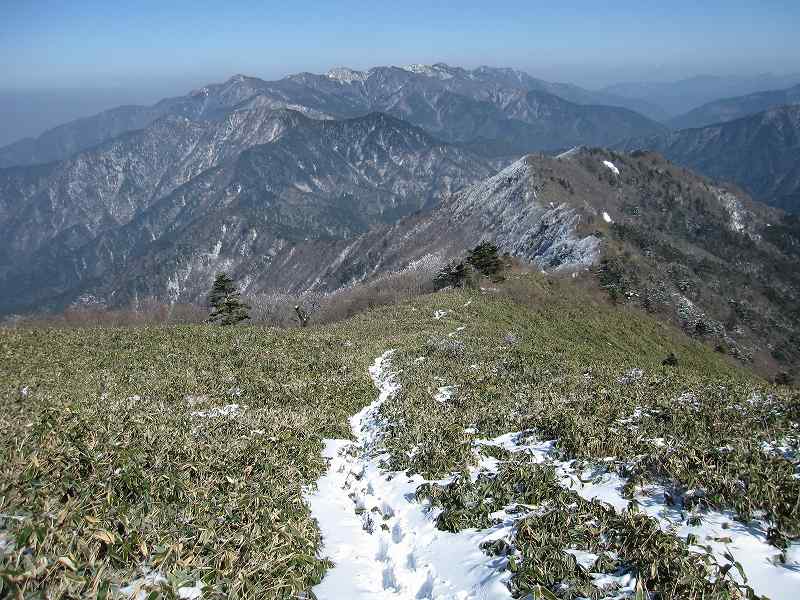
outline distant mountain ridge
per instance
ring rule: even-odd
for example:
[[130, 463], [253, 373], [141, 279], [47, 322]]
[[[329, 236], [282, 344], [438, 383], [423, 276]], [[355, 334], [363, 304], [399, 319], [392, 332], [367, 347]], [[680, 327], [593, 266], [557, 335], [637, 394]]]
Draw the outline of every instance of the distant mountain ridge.
[[[558, 148], [558, 144], [604, 144], [635, 135], [645, 135], [663, 131], [663, 126], [633, 111], [631, 107], [649, 110], [642, 103], [591, 91], [567, 84], [555, 84], [536, 79], [520, 71], [482, 67], [472, 71], [440, 64], [405, 67], [377, 67], [363, 72], [345, 68], [334, 69], [323, 75], [298, 73], [273, 82], [238, 74], [222, 84], [208, 85], [181, 97], [165, 99], [152, 106], [124, 106], [54, 128], [35, 139], [28, 139], [0, 148], [0, 167], [31, 165], [61, 160], [127, 132], [145, 127], [161, 117], [172, 115], [197, 120], [218, 120], [230, 111], [245, 108], [290, 108], [313, 118], [350, 118], [378, 111], [394, 115], [424, 128], [448, 141], [469, 142], [495, 135], [509, 135], [524, 145], [524, 151]], [[550, 133], [563, 125], [564, 135], [558, 140], [551, 140]], [[593, 126], [582, 132], [580, 122], [593, 120]], [[610, 114], [614, 118], [606, 128], [603, 124]]]
[[740, 77], [725, 77], [702, 75], [671, 82], [626, 82], [614, 84], [603, 88], [603, 92], [632, 99], [648, 102], [660, 107], [670, 116], [674, 118], [696, 108], [719, 99], [735, 97], [751, 94], [765, 90], [777, 90], [791, 87], [800, 83], [800, 73], [781, 75], [767, 73], [759, 75]]
[[[329, 292], [417, 264], [442, 265], [483, 239], [547, 272], [589, 272], [616, 300], [663, 312], [698, 335], [710, 336], [744, 359], [763, 352], [798, 359], [797, 264], [800, 227], [795, 217], [751, 201], [743, 191], [705, 179], [670, 163], [650, 149], [717, 179], [732, 180], [764, 200], [791, 211], [798, 208], [800, 106], [786, 106], [714, 126], [675, 132], [625, 108], [572, 102], [548, 91], [543, 83], [519, 71], [484, 68], [466, 70], [439, 64], [373, 68], [365, 72], [340, 67], [322, 75], [301, 72], [274, 83], [242, 75], [148, 107], [126, 107], [57, 129], [26, 149], [28, 159], [45, 152], [69, 154], [62, 160], [0, 168], [0, 314], [62, 309], [90, 294], [113, 306], [133, 306], [143, 297], [167, 303], [201, 302], [217, 271], [229, 272], [247, 295], [276, 292]], [[599, 144], [620, 146], [631, 154], [587, 148]], [[550, 152], [572, 147], [554, 157], [529, 152], [533, 149]]]
[[776, 107], [767, 111], [735, 120], [696, 129], [686, 129], [658, 136], [631, 140], [621, 145], [625, 150], [646, 149], [658, 151], [671, 160], [708, 176], [738, 184], [759, 200], [793, 213], [800, 213], [800, 105]]
[[670, 120], [669, 124], [677, 129], [705, 127], [705, 126], [734, 120], [782, 106], [800, 104], [800, 84], [787, 89], [764, 91], [742, 96], [717, 100], [694, 109], [685, 114]]

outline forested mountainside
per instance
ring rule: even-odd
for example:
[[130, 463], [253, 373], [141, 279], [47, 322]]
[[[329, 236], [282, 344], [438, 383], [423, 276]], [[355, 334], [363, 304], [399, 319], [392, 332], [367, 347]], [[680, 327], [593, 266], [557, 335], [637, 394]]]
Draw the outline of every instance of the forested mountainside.
[[781, 90], [761, 91], [746, 95], [715, 100], [694, 109], [669, 121], [670, 125], [676, 129], [697, 128], [734, 120], [783, 106], [800, 104], [800, 85], [796, 85], [790, 88]]
[[780, 107], [739, 119], [696, 129], [687, 129], [651, 137], [629, 141], [618, 146], [630, 150], [641, 148], [658, 151], [671, 160], [713, 178], [738, 184], [758, 200], [793, 213], [800, 212], [800, 105]]
[[[420, 129], [381, 113], [344, 121], [313, 120], [290, 110], [247, 109], [233, 113], [222, 122], [193, 121], [180, 117], [167, 117], [138, 132], [127, 134], [66, 161], [34, 168], [14, 168], [0, 171], [0, 218], [3, 294], [2, 305], [5, 312], [68, 302], [90, 283], [119, 281], [119, 277], [145, 278], [148, 287], [163, 288], [162, 274], [174, 271], [175, 261], [202, 253], [210, 269], [220, 268], [235, 236], [236, 258], [249, 260], [254, 271], [270, 263], [281, 249], [309, 240], [344, 239], [438, 203], [440, 197], [495, 172], [490, 162], [456, 146], [442, 143]], [[151, 268], [148, 261], [136, 275], [132, 266], [155, 251], [171, 258]], [[274, 283], [299, 286], [303, 279], [295, 272]]]

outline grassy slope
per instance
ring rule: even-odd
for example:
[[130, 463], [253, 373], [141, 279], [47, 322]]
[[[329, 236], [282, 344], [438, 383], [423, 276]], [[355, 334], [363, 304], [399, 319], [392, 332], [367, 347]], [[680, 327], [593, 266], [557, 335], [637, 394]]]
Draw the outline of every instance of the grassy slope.
[[[384, 410], [398, 426], [387, 433], [393, 466], [435, 475], [460, 470], [473, 459], [465, 427], [477, 424], [481, 437], [531, 427], [559, 440], [563, 453], [589, 459], [616, 455], [621, 468], [644, 480], [665, 476], [698, 480], [711, 490], [715, 503], [746, 510], [725, 487], [745, 467], [739, 461], [763, 439], [777, 440], [789, 427], [797, 397], [776, 397], [772, 406], [744, 419], [727, 404], [739, 403], [767, 384], [647, 315], [593, 303], [570, 284], [531, 276], [506, 283], [505, 294], [439, 293], [401, 306], [378, 309], [337, 325], [301, 330], [196, 327], [70, 330], [8, 330], [0, 332], [0, 514], [23, 517], [0, 520], [0, 539], [13, 541], [16, 549], [0, 556], [0, 574], [6, 588], [101, 596], [109, 585], [132, 580], [145, 565], [169, 576], [168, 590], [201, 577], [221, 597], [285, 597], [314, 585], [326, 567], [316, 556], [319, 536], [302, 501], [302, 489], [320, 475], [325, 465], [319, 457], [322, 437], [347, 437], [347, 418], [375, 396], [366, 368], [384, 349], [397, 348], [396, 363], [404, 389]], [[796, 511], [775, 495], [797, 493], [789, 460], [764, 457], [754, 463], [755, 499], [790, 531], [798, 521]], [[623, 460], [644, 450], [642, 438], [670, 436], [690, 450], [663, 457], [666, 473], [657, 471], [658, 460], [633, 464]], [[620, 435], [608, 429], [639, 405], [655, 408], [671, 418], [645, 418], [642, 435]], [[714, 456], [722, 468], [699, 470], [686, 458], [720, 447], [724, 441], [736, 447], [733, 455]], [[203, 418], [190, 413], [234, 403], [245, 409], [235, 416]], [[673, 400], [689, 390], [702, 400], [701, 418]], [[458, 384], [454, 400], [445, 406], [431, 399], [438, 385]], [[644, 378], [631, 385], [620, 385], [616, 378], [634, 366], [644, 369]], [[671, 351], [681, 360], [677, 369], [663, 368], [659, 362]], [[450, 311], [440, 321], [431, 317], [438, 308]], [[410, 460], [406, 450], [420, 448]]]

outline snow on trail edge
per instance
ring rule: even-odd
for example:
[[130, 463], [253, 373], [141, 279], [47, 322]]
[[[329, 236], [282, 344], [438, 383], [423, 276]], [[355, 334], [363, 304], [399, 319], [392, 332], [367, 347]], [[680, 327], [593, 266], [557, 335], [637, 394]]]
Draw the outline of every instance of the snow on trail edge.
[[382, 425], [379, 413], [380, 406], [395, 394], [399, 387], [387, 367], [392, 351], [387, 351], [370, 367], [370, 374], [379, 392], [375, 400], [349, 420], [356, 442], [345, 440], [325, 440], [323, 455], [329, 462], [328, 472], [317, 481], [317, 489], [307, 497], [313, 516], [317, 519], [323, 538], [323, 553], [336, 564], [313, 591], [319, 600], [416, 599], [441, 600], [503, 599], [512, 598], [506, 584], [508, 573], [502, 570], [503, 560], [490, 558], [480, 550], [479, 543], [508, 535], [507, 524], [484, 530], [468, 530], [455, 534], [438, 530], [434, 524], [439, 509], [430, 510], [415, 501], [415, 489], [427, 480], [418, 475], [409, 477], [404, 472], [385, 472], [380, 467], [381, 460], [388, 456], [381, 446]]
[[[757, 594], [766, 596], [772, 600], [795, 600], [800, 597], [800, 543], [791, 543], [786, 552], [786, 563], [778, 561], [779, 550], [767, 541], [769, 524], [755, 519], [746, 525], [737, 521], [733, 513], [708, 510], [700, 512], [701, 522], [695, 526], [689, 523], [688, 514], [667, 505], [663, 487], [656, 485], [650, 485], [634, 494], [641, 511], [658, 522], [661, 529], [684, 539], [691, 533], [697, 541], [689, 547], [694, 552], [710, 552], [720, 565], [729, 563], [726, 553], [732, 556], [741, 566], [747, 578], [746, 582]], [[586, 500], [596, 499], [609, 505], [620, 513], [629, 509], [629, 501], [622, 495], [626, 480], [615, 473], [605, 473], [595, 477], [591, 469], [581, 472], [575, 470], [573, 460], [562, 461], [554, 458], [555, 441], [538, 441], [533, 430], [506, 434], [490, 440], [475, 440], [478, 445], [499, 446], [513, 453], [525, 452], [532, 462], [552, 464], [562, 486], [573, 490]], [[492, 459], [484, 459], [484, 467], [493, 471], [497, 470]], [[592, 573], [596, 586], [600, 586], [601, 575]], [[744, 583], [734, 568], [732, 574], [739, 582]]]
[[[379, 393], [376, 399], [349, 420], [355, 440], [325, 440], [323, 455], [329, 462], [328, 472], [318, 480], [317, 488], [306, 497], [323, 537], [323, 554], [336, 564], [313, 590], [319, 600], [421, 599], [426, 600], [488, 600], [512, 598], [507, 586], [511, 574], [503, 570], [505, 559], [486, 556], [479, 547], [482, 542], [502, 539], [511, 542], [515, 525], [526, 513], [511, 515], [501, 511], [494, 515], [503, 519], [496, 526], [482, 530], [465, 530], [455, 534], [438, 530], [434, 523], [441, 510], [415, 502], [415, 490], [427, 480], [418, 475], [384, 471], [379, 465], [388, 455], [381, 446], [383, 426], [379, 413], [381, 405], [400, 389], [388, 368], [392, 351], [385, 352], [369, 369]], [[696, 552], [710, 551], [719, 564], [728, 563], [727, 553], [742, 565], [750, 587], [774, 600], [793, 600], [800, 597], [800, 543], [790, 544], [784, 565], [778, 561], [779, 550], [767, 542], [767, 524], [757, 520], [745, 525], [736, 521], [733, 514], [703, 510], [700, 525], [690, 525], [686, 514], [667, 505], [662, 487], [652, 484], [634, 495], [640, 510], [658, 522], [662, 529], [683, 538], [692, 533], [697, 541], [689, 547]], [[629, 502], [622, 494], [626, 480], [611, 472], [596, 476], [591, 471], [577, 471], [573, 460], [559, 460], [554, 456], [555, 440], [539, 441], [533, 431], [521, 431], [473, 441], [476, 449], [484, 445], [500, 447], [514, 453], [525, 453], [532, 462], [553, 464], [561, 484], [586, 499], [603, 501], [620, 513], [629, 509]], [[615, 586], [618, 598], [633, 596], [635, 580], [631, 573], [616, 577], [592, 572], [595, 587]], [[497, 473], [499, 460], [478, 454], [479, 465], [471, 470], [475, 476], [480, 470]], [[564, 551], [579, 555], [589, 561], [586, 552], [568, 548]], [[443, 486], [450, 480], [439, 480]]]

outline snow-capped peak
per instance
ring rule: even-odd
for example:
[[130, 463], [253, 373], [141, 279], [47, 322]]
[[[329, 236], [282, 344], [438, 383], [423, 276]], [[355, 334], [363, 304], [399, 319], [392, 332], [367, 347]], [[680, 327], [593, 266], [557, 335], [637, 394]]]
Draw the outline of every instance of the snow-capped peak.
[[434, 78], [443, 79], [450, 79], [454, 76], [449, 67], [443, 63], [439, 63], [432, 65], [420, 64], [416, 63], [400, 67], [404, 70], [417, 74], [423, 75]]
[[351, 83], [355, 81], [364, 81], [368, 77], [368, 73], [351, 69], [347, 67], [335, 67], [327, 72], [326, 76], [331, 79], [346, 83]]

